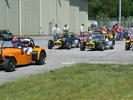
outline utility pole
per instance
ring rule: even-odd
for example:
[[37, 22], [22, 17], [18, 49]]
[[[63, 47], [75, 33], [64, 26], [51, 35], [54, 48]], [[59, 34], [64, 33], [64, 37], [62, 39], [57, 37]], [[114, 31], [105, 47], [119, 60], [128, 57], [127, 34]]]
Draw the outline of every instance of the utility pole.
[[22, 22], [22, 18], [20, 17], [22, 17], [21, 12], [22, 5], [21, 7], [22, 2], [23, 1], [19, 0], [19, 34], [21, 37], [22, 33], [22, 28], [21, 30], [22, 25], [21, 27]]
[[57, 20], [58, 20], [57, 16], [58, 14], [58, 10], [57, 12], [58, 8], [57, 9], [58, 5], [58, 0], [56, 0], [56, 23], [56, 25], [58, 21]]
[[119, 25], [121, 25], [121, 0], [119, 0]]

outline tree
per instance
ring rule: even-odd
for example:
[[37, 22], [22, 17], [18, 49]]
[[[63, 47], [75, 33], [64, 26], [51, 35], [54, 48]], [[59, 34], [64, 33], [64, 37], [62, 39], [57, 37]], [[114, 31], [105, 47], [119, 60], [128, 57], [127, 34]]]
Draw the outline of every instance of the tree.
[[[102, 17], [109, 18], [118, 18], [119, 6], [119, 0], [89, 0], [88, 3], [89, 1], [88, 6], [88, 11], [89, 19], [104, 18]], [[133, 16], [133, 0], [122, 0], [122, 16], [126, 18], [129, 16]]]

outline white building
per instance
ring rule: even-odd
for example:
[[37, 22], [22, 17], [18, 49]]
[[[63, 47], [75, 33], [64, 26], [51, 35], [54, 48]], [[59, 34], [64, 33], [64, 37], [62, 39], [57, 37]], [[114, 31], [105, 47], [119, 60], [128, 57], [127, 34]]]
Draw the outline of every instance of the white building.
[[52, 23], [52, 27], [53, 26], [57, 23], [61, 29], [62, 28], [64, 24], [68, 24], [70, 28], [70, 30], [74, 32], [79, 33], [79, 28], [82, 23], [86, 25], [87, 27], [88, 17], [88, 0], [0, 0], [0, 29], [8, 29], [16, 35], [48, 35], [49, 29], [49, 23]]

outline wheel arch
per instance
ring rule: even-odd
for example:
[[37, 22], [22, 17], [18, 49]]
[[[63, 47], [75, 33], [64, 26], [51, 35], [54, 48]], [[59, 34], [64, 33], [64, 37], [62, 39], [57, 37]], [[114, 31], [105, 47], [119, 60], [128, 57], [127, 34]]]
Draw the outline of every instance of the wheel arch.
[[[47, 57], [47, 55], [45, 49], [42, 48], [36, 48], [35, 50], [33, 50], [33, 54], [35, 52], [35, 54], [34, 57], [32, 59], [34, 62], [35, 60], [39, 60], [40, 57], [40, 53], [43, 52], [45, 54], [45, 57]], [[33, 59], [34, 58], [34, 59]]]
[[46, 52], [45, 50], [41, 50], [40, 53], [43, 52], [44, 52], [45, 56], [46, 57], [47, 57]]
[[15, 57], [13, 56], [5, 56], [4, 59], [10, 59], [10, 58], [14, 59], [17, 64], [17, 61]]

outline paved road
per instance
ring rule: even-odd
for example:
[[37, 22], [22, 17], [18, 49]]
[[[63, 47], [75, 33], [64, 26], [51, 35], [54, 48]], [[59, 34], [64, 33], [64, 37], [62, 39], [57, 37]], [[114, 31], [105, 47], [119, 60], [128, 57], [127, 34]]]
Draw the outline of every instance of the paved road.
[[125, 51], [124, 45], [124, 41], [122, 42], [117, 42], [114, 50], [98, 51], [90, 51], [88, 50], [84, 51], [80, 51], [79, 48], [74, 48], [70, 50], [60, 49], [56, 49], [48, 50], [47, 48], [47, 44], [48, 40], [52, 37], [46, 37], [42, 36], [44, 37], [33, 37], [35, 41], [36, 44], [42, 46], [40, 47], [44, 47], [46, 49], [47, 55], [46, 64], [44, 65], [39, 66], [35, 65], [19, 66], [17, 69], [16, 67], [16, 71], [12, 72], [4, 72], [4, 70], [0, 70], [0, 84], [11, 81], [13, 81], [21, 77], [26, 77], [33, 74], [50, 71], [51, 70], [65, 66], [72, 65], [72, 64], [85, 62], [86, 63], [110, 63], [127, 64], [133, 64], [133, 51]]

